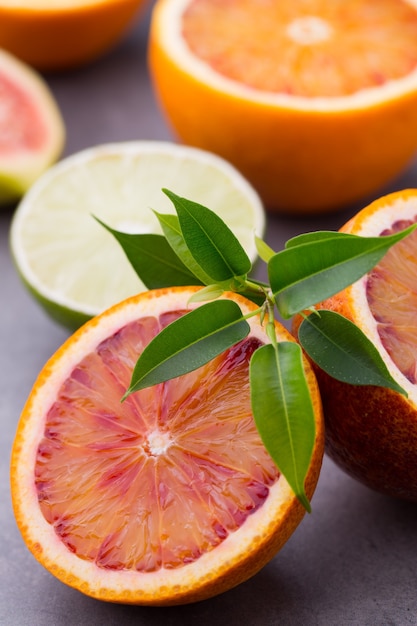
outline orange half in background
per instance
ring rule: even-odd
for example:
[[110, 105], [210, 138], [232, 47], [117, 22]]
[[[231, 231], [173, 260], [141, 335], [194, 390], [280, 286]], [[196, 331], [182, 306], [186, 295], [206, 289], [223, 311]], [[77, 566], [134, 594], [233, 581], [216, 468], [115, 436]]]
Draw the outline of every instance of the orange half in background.
[[152, 17], [149, 53], [150, 67], [158, 100], [173, 130], [182, 141], [217, 153], [233, 163], [253, 184], [269, 209], [297, 213], [316, 213], [334, 210], [373, 193], [393, 179], [409, 164], [417, 149], [417, 4], [415, 0], [351, 0], [344, 2], [329, 0], [234, 0], [224, 3], [214, 0], [157, 0]]
[[57, 70], [75, 67], [93, 60], [103, 54], [119, 41], [147, 0], [0, 0], [0, 46], [39, 70]]

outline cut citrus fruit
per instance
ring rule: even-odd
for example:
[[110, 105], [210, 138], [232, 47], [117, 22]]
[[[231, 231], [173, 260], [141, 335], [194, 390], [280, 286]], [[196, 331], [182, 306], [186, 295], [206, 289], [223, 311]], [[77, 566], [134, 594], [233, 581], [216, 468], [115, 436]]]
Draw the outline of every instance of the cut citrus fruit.
[[27, 63], [40, 70], [56, 70], [73, 68], [94, 60], [114, 46], [125, 35], [128, 28], [146, 4], [146, 0], [35, 0], [0, 0], [0, 47], [8, 50]]
[[263, 207], [255, 191], [237, 171], [225, 161], [207, 152], [164, 142], [137, 141], [98, 146], [72, 155], [48, 170], [30, 190], [17, 208], [11, 227], [11, 250], [19, 272], [25, 283], [50, 314], [67, 326], [74, 327], [119, 301], [144, 289], [143, 285], [128, 262], [122, 250], [109, 233], [93, 219], [94, 215], [113, 228], [127, 232], [160, 233], [160, 225], [153, 211], [174, 213], [174, 208], [161, 189], [166, 188], [207, 206], [220, 215], [236, 235], [252, 260], [256, 259], [255, 234], [262, 236], [265, 218]]
[[404, 0], [335, 2], [330, 0], [252, 2], [245, 0], [221, 3], [216, 0], [158, 0], [153, 8], [149, 46], [150, 69], [157, 97], [170, 125], [181, 140], [217, 153], [233, 163], [255, 186], [268, 209], [299, 213], [330, 211], [372, 193], [398, 175], [417, 151], [417, 2]]
[[[376, 346], [394, 380], [408, 393], [408, 398], [393, 391], [377, 387], [348, 385], [333, 379], [315, 367], [322, 395], [326, 425], [326, 443], [328, 455], [350, 474], [372, 488], [394, 496], [417, 501], [417, 240], [417, 230], [394, 246], [370, 273], [340, 293], [319, 304], [317, 308], [324, 308], [336, 311], [354, 322]], [[407, 190], [382, 197], [354, 216], [340, 231], [363, 236], [382, 236], [397, 231], [417, 222], [417, 190]], [[297, 318], [295, 328], [300, 323]]]
[[[145, 292], [116, 305], [84, 325], [56, 353], [42, 370], [25, 406], [17, 430], [11, 461], [11, 488], [16, 519], [26, 544], [37, 559], [60, 580], [95, 598], [116, 602], [159, 605], [185, 603], [203, 599], [231, 588], [257, 572], [287, 540], [306, 512], [266, 452], [254, 425], [249, 394], [248, 363], [254, 350], [269, 339], [257, 316], [250, 319], [250, 335], [206, 365], [183, 377], [131, 394], [122, 404], [120, 400], [129, 383], [136, 359], [152, 337], [169, 322], [179, 317], [190, 307], [189, 298], [198, 288], [180, 287]], [[316, 425], [315, 442], [306, 480], [306, 494], [311, 498], [320, 472], [324, 439], [320, 399], [314, 375], [306, 360], [306, 378], [311, 395]], [[254, 304], [235, 294], [224, 294], [238, 303], [244, 314], [257, 309]], [[276, 324], [278, 340], [294, 341], [286, 330]]]
[[46, 83], [36, 72], [7, 52], [0, 50], [0, 204], [12, 202], [21, 197], [30, 186], [59, 156], [63, 148], [65, 136], [64, 123], [58, 106]]

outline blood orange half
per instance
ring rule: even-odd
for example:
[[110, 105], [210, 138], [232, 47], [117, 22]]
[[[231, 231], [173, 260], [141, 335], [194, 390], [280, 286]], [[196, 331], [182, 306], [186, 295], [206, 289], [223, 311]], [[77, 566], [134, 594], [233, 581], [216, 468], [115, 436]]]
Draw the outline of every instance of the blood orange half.
[[[259, 570], [287, 540], [302, 518], [305, 511], [265, 450], [257, 432], [251, 412], [248, 382], [248, 365], [252, 352], [268, 338], [258, 318], [252, 318], [249, 337], [199, 369], [176, 380], [134, 393], [121, 403], [137, 357], [157, 331], [188, 310], [188, 301], [195, 288], [176, 288], [145, 292], [118, 305], [89, 322], [73, 335], [46, 365], [35, 384], [21, 416], [12, 453], [11, 482], [15, 515], [25, 542], [38, 560], [60, 580], [91, 596], [108, 601], [158, 605], [191, 602], [212, 596], [238, 584]], [[318, 479], [323, 451], [323, 434], [320, 400], [313, 372], [306, 361], [306, 374], [316, 417], [316, 439], [306, 482], [306, 494], [311, 497]], [[253, 303], [229, 293], [245, 312], [255, 309]], [[283, 327], [277, 326], [278, 339], [293, 340]]]
[[[401, 498], [417, 501], [417, 243], [417, 230], [406, 238], [395, 244], [371, 272], [348, 288], [316, 306], [336, 311], [353, 321], [375, 345], [393, 378], [408, 394], [408, 399], [394, 391], [378, 387], [348, 385], [331, 378], [315, 366], [323, 400], [326, 428], [326, 448], [329, 456], [350, 474], [373, 489]], [[417, 190], [412, 189], [391, 194], [376, 201], [361, 211], [342, 227], [341, 231], [363, 236], [383, 236], [397, 231], [417, 222]]]

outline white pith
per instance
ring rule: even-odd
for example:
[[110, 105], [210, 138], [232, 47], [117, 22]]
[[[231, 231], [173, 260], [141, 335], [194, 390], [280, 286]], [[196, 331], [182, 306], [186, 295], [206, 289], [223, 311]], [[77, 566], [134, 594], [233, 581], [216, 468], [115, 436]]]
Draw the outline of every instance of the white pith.
[[[160, 43], [167, 51], [168, 56], [184, 71], [190, 74], [198, 81], [202, 81], [213, 88], [237, 97], [272, 106], [318, 112], [338, 111], [367, 108], [388, 100], [394, 99], [417, 89], [417, 69], [403, 78], [393, 81], [388, 81], [384, 85], [373, 88], [364, 89], [351, 95], [331, 98], [321, 97], [307, 98], [298, 96], [258, 91], [219, 74], [207, 64], [192, 54], [181, 34], [181, 19], [185, 10], [192, 0], [170, 0], [162, 3], [160, 9], [155, 17], [156, 22], [155, 27], [160, 34], [158, 38]], [[408, 4], [417, 9], [417, 0], [408, 0]]]
[[146, 438], [146, 449], [150, 455], [156, 456], [161, 455], [168, 449], [171, 444], [171, 438], [169, 433], [156, 430], [149, 433]]
[[311, 16], [304, 16], [296, 19], [290, 22], [286, 30], [287, 36], [296, 43], [303, 45], [313, 45], [328, 39], [333, 35], [333, 30], [329, 23], [319, 17], [313, 15]]

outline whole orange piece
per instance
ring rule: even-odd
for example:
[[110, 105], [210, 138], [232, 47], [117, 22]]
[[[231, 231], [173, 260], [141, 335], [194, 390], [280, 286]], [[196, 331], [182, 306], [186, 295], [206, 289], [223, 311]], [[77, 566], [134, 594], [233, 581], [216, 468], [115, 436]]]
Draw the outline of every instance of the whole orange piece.
[[320, 213], [336, 209], [374, 192], [396, 176], [409, 164], [417, 149], [417, 3], [403, 0], [352, 0], [345, 2], [330, 0], [269, 0], [265, 2], [238, 0], [222, 3], [217, 0], [158, 0], [153, 10], [149, 45], [149, 63], [156, 95], [162, 110], [175, 134], [181, 141], [218, 153], [236, 166], [256, 188], [269, 210], [293, 213]]
[[[322, 397], [326, 430], [326, 452], [337, 464], [351, 475], [371, 488], [389, 495], [417, 502], [417, 238], [417, 232], [413, 231], [411, 235], [394, 245], [370, 273], [340, 293], [318, 304], [316, 308], [336, 311], [354, 322], [376, 346], [392, 377], [408, 393], [408, 398], [392, 390], [374, 386], [354, 386], [335, 380], [314, 365]], [[385, 196], [371, 204], [356, 215], [339, 230], [343, 232], [364, 236], [383, 236], [397, 231], [417, 222], [417, 189], [411, 189]], [[301, 320], [298, 316], [294, 321], [295, 332]]]
[[121, 39], [147, 0], [0, 0], [0, 47], [9, 51], [25, 62], [40, 70], [56, 70], [67, 69], [82, 65], [97, 58], [113, 47]]
[[[119, 304], [85, 324], [58, 350], [41, 372], [26, 403], [16, 432], [11, 461], [11, 490], [16, 519], [26, 545], [43, 566], [63, 582], [95, 598], [116, 602], [153, 605], [180, 604], [204, 599], [231, 588], [256, 573], [289, 538], [306, 512], [266, 451], [256, 429], [251, 410], [248, 369], [252, 353], [269, 339], [258, 317], [251, 317], [249, 336], [197, 370], [178, 378], [135, 393], [121, 403], [139, 354], [158, 331], [196, 305], [188, 303], [196, 288], [181, 287], [144, 292]], [[319, 476], [324, 444], [321, 403], [313, 371], [306, 360], [305, 367], [316, 423], [315, 441], [305, 483], [306, 495], [311, 498]], [[257, 309], [253, 303], [233, 294], [225, 294], [239, 304], [245, 314]], [[288, 331], [276, 324], [277, 340], [294, 341]]]

